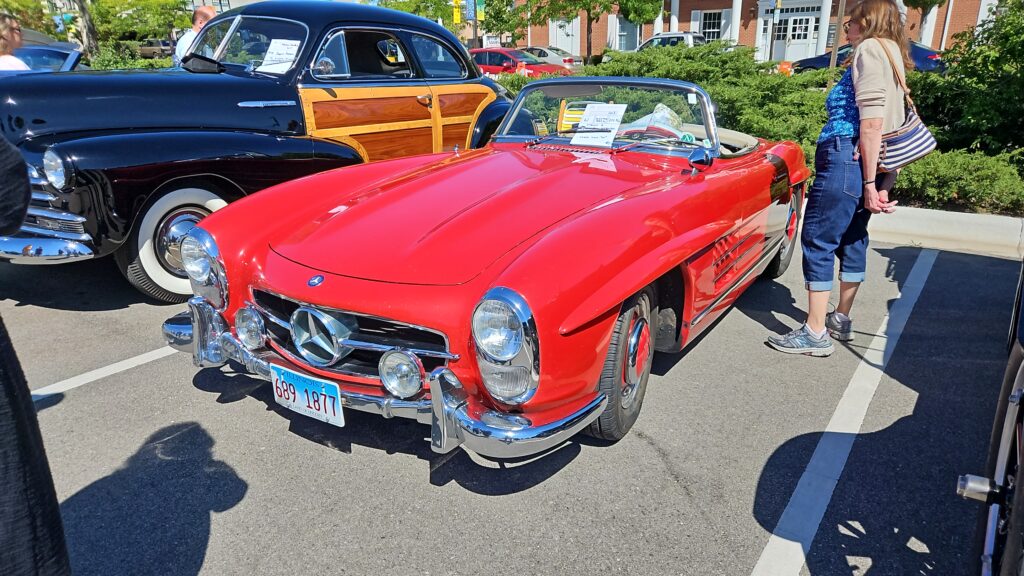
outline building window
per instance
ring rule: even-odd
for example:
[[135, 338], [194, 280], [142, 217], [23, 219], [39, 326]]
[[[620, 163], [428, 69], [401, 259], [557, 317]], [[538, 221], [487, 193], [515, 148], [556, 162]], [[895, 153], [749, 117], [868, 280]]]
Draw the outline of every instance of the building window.
[[705, 39], [709, 41], [721, 39], [722, 21], [722, 11], [705, 11], [701, 13], [701, 23], [700, 32], [704, 35]]

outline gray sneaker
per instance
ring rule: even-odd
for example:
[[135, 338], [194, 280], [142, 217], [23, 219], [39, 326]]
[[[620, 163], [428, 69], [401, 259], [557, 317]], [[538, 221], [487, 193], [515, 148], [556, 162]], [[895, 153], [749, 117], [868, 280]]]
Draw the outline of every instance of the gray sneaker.
[[770, 336], [767, 341], [768, 346], [782, 352], [792, 354], [801, 354], [819, 357], [828, 357], [834, 352], [834, 346], [831, 340], [827, 335], [819, 339], [809, 332], [805, 325], [782, 336]]
[[836, 312], [827, 313], [825, 325], [830, 336], [836, 340], [843, 342], [854, 341], [854, 334], [852, 328], [852, 320], [848, 319], [842, 320], [838, 317]]

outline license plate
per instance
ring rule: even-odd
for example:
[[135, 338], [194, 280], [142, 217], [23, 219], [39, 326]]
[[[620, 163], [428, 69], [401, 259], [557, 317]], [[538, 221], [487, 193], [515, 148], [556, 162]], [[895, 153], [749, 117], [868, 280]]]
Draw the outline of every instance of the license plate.
[[338, 385], [328, 381], [310, 377], [276, 365], [271, 365], [272, 383], [276, 402], [287, 409], [339, 427], [345, 426]]

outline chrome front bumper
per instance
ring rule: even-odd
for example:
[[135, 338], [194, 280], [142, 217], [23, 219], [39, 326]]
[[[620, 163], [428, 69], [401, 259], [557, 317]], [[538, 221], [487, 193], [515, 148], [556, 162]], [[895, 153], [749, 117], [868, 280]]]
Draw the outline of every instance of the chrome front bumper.
[[[581, 431], [600, 415], [607, 403], [607, 398], [601, 394], [578, 411], [565, 418], [543, 425], [534, 425], [527, 417], [483, 408], [474, 409], [469, 402], [467, 393], [454, 373], [446, 368], [437, 368], [429, 376], [430, 399], [404, 400], [387, 395], [377, 396], [341, 391], [342, 405], [351, 409], [378, 414], [386, 418], [399, 417], [411, 419], [431, 426], [431, 446], [436, 453], [447, 453], [460, 446], [475, 453], [494, 458], [517, 458], [539, 453], [559, 445]], [[281, 364], [292, 370], [298, 369], [270, 351], [252, 352], [243, 347], [214, 308], [198, 296], [189, 300], [189, 309], [167, 320], [163, 325], [163, 334], [168, 344], [177, 350], [191, 353], [195, 364], [201, 367], [215, 367], [233, 360], [245, 366], [247, 371], [264, 380], [271, 380], [271, 364]]]
[[33, 228], [28, 226], [23, 226], [20, 232], [14, 236], [6, 237], [0, 235], [0, 258], [17, 264], [47, 264], [58, 263], [69, 260], [82, 260], [91, 258], [95, 256], [95, 252], [89, 245], [78, 240], [42, 235]]
[[30, 167], [31, 200], [24, 223], [18, 233], [9, 237], [0, 236], [0, 259], [19, 264], [49, 264], [72, 260], [81, 260], [95, 257], [94, 243], [93, 238], [85, 232], [86, 217], [52, 206], [57, 200], [57, 195], [49, 186], [46, 180]]

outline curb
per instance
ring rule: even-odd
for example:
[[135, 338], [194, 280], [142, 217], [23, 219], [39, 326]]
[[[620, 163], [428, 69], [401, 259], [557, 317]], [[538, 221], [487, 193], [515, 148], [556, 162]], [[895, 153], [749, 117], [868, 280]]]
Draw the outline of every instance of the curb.
[[894, 214], [873, 214], [868, 227], [870, 239], [881, 242], [995, 256], [1020, 260], [1024, 254], [1024, 218], [982, 214], [962, 213], [918, 208], [898, 207]]

